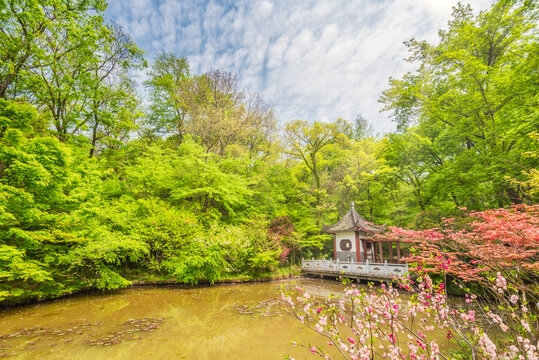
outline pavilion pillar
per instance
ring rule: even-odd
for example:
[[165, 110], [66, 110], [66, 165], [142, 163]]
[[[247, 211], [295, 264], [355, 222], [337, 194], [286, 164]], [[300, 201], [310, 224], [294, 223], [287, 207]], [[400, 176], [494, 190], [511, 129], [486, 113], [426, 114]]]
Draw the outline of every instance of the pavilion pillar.
[[389, 254], [390, 260], [394, 260], [393, 249], [393, 242], [389, 242]]
[[357, 231], [355, 231], [355, 242], [356, 256], [356, 260], [357, 262], [361, 262], [360, 245], [359, 232]]
[[383, 251], [382, 242], [380, 241], [378, 241], [379, 255], [379, 259], [382, 264], [383, 261]]
[[334, 239], [333, 237], [334, 245], [334, 260], [337, 260], [337, 249], [336, 238], [336, 234], [334, 234]]
[[400, 243], [400, 241], [397, 241], [396, 244], [397, 255], [397, 259], [400, 260], [401, 258]]
[[367, 260], [367, 242], [366, 240], [362, 240], [363, 250], [363, 261], [366, 262]]

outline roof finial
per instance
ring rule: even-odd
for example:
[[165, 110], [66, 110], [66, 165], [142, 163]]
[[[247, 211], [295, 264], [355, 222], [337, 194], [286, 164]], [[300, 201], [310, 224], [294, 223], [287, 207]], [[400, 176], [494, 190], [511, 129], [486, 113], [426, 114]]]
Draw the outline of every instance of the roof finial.
[[351, 203], [351, 209], [355, 209], [355, 204], [353, 200]]

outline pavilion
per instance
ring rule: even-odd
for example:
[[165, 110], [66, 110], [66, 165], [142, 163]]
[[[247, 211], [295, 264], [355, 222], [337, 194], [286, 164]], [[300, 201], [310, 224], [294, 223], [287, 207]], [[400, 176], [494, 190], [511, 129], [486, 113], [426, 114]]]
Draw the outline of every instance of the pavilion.
[[392, 241], [374, 236], [385, 232], [386, 226], [384, 225], [378, 226], [364, 219], [355, 209], [354, 203], [352, 201], [350, 211], [342, 217], [336, 224], [323, 227], [326, 232], [334, 234], [334, 259], [343, 262], [364, 262], [383, 263], [386, 261], [390, 263], [397, 263], [402, 262], [400, 243], [397, 241]]

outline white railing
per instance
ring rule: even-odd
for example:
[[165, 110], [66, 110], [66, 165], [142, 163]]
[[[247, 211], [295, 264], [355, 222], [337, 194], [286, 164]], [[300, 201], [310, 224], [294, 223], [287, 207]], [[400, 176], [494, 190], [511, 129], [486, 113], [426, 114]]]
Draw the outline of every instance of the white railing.
[[310, 260], [302, 258], [302, 270], [320, 272], [329, 272], [346, 275], [366, 275], [382, 277], [389, 277], [403, 275], [408, 272], [408, 263], [389, 263], [386, 261], [383, 263], [372, 263], [368, 261], [364, 262], [345, 262], [337, 260]]

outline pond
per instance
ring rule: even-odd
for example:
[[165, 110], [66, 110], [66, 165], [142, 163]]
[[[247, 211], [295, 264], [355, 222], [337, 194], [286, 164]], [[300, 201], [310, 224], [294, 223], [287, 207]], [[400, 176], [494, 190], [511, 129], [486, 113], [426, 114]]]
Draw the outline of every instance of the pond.
[[[0, 356], [7, 356], [11, 359], [281, 359], [286, 355], [302, 359], [308, 356], [305, 349], [296, 348], [289, 344], [291, 340], [318, 343], [322, 343], [320, 336], [305, 328], [292, 314], [281, 309], [283, 305], [280, 301], [280, 288], [284, 282], [207, 286], [187, 288], [183, 287], [137, 287], [104, 294], [97, 293], [70, 297], [52, 302], [0, 311]], [[342, 291], [342, 286], [338, 282], [309, 279], [304, 279], [298, 283], [313, 294], [326, 295]]]

